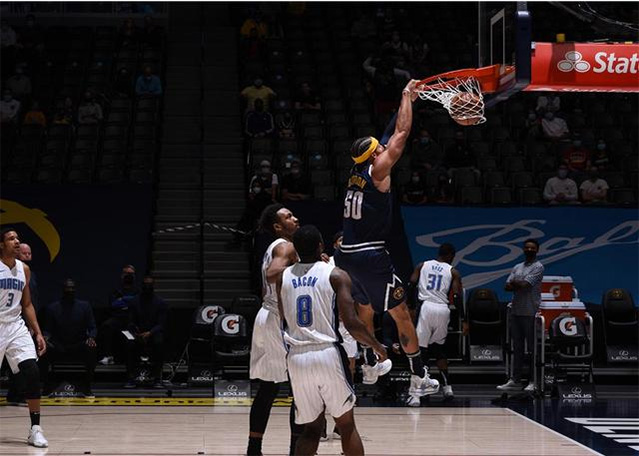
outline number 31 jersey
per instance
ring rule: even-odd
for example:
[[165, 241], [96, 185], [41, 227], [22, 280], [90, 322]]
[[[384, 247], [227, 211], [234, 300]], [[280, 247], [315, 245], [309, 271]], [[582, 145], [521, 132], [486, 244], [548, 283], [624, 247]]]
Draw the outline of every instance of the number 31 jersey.
[[418, 286], [418, 297], [420, 301], [449, 306], [449, 293], [452, 280], [452, 265], [434, 260], [424, 262], [420, 272], [420, 276]]
[[285, 269], [282, 277], [281, 296], [284, 315], [287, 325], [284, 336], [285, 341], [291, 345], [299, 346], [341, 342], [338, 327], [339, 323], [334, 291], [330, 281], [330, 276], [335, 266], [322, 262], [315, 263], [298, 263]]
[[365, 248], [367, 244], [371, 246], [381, 244], [388, 239], [391, 231], [393, 211], [393, 196], [391, 192], [382, 193], [375, 186], [370, 175], [371, 166], [367, 164], [353, 166], [348, 183], [344, 203], [343, 240], [343, 247], [349, 247], [356, 246], [360, 248]]
[[18, 321], [22, 310], [21, 303], [23, 291], [26, 284], [26, 277], [23, 264], [20, 260], [16, 260], [16, 265], [11, 269], [4, 263], [0, 261], [0, 323], [8, 323]]

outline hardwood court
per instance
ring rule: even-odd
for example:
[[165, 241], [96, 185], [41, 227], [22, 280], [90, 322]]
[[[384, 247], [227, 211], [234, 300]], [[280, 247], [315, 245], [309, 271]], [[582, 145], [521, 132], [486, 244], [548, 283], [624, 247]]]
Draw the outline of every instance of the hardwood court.
[[[0, 407], [0, 455], [143, 455], [243, 455], [246, 448], [249, 407], [170, 407], [48, 406], [43, 409], [43, 426], [50, 445], [48, 451], [28, 447], [25, 443], [28, 424], [28, 413], [25, 407]], [[504, 408], [395, 408], [356, 408], [356, 419], [368, 455], [459, 455], [562, 456], [598, 454], [592, 450]], [[289, 430], [287, 406], [273, 409], [263, 447], [264, 455], [288, 455]], [[339, 441], [320, 442], [319, 455], [339, 455], [341, 448]]]

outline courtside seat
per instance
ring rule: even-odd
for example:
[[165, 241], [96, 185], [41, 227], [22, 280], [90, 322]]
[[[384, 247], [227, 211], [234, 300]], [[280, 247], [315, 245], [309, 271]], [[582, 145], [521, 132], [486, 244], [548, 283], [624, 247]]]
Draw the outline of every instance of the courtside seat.
[[638, 338], [639, 330], [639, 321], [632, 297], [628, 290], [622, 289], [611, 289], [604, 293], [602, 300], [602, 305], [604, 325], [604, 335], [608, 358], [609, 362], [629, 361], [623, 358], [629, 355], [632, 350], [635, 356], [637, 355]]

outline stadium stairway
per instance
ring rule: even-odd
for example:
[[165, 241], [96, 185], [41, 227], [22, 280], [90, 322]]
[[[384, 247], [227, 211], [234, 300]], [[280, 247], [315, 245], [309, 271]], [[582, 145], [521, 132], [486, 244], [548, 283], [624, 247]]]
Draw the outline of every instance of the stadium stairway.
[[[245, 176], [241, 132], [241, 115], [238, 95], [236, 34], [228, 19], [228, 9], [224, 4], [202, 3], [189, 3], [171, 11], [169, 26], [164, 115], [164, 131], [159, 169], [157, 208], [155, 221], [155, 231], [207, 222], [233, 226], [240, 219], [245, 207]], [[250, 291], [249, 256], [248, 252], [227, 248], [233, 236], [224, 232], [196, 226], [185, 230], [155, 234], [152, 261], [158, 292], [174, 308], [194, 308], [201, 304], [230, 305], [233, 297]]]

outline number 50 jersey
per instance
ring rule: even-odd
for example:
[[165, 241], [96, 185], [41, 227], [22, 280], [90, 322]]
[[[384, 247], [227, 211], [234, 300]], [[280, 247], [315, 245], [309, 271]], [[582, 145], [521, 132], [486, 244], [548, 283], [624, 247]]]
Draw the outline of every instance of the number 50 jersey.
[[359, 251], [363, 249], [384, 248], [384, 244], [391, 232], [393, 211], [393, 196], [391, 192], [382, 193], [375, 187], [370, 174], [371, 166], [366, 164], [354, 166], [351, 172], [344, 201], [343, 242], [342, 249], [350, 251]]

